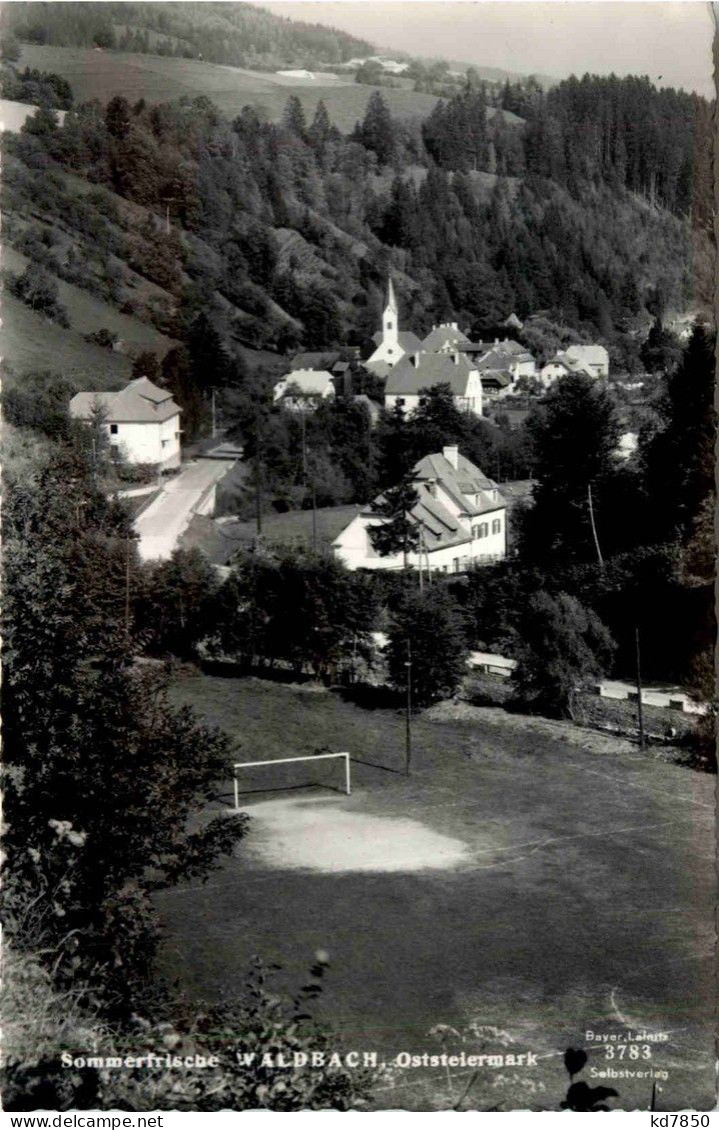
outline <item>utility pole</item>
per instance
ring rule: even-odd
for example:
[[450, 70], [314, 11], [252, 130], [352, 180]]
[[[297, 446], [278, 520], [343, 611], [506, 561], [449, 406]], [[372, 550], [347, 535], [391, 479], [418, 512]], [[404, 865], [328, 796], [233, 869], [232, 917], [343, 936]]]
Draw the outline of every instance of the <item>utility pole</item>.
[[406, 700], [405, 767], [405, 775], [410, 776], [411, 755], [412, 751], [411, 744], [411, 712], [412, 708], [411, 689], [411, 669], [412, 665], [411, 652], [411, 644], [408, 637], [406, 645], [406, 650], [407, 658], [405, 662], [406, 676]]
[[128, 535], [125, 540], [125, 629], [128, 636], [130, 632], [130, 538]]
[[257, 428], [256, 439], [255, 472], [256, 488], [256, 528], [257, 538], [262, 537], [262, 450], [261, 429], [258, 418], [256, 421]]
[[313, 473], [311, 483], [312, 518], [312, 546], [313, 554], [317, 554], [317, 521], [316, 500], [315, 479]]
[[211, 434], [213, 439], [215, 439], [217, 434], [216, 417], [216, 389], [213, 385], [211, 389], [211, 424], [212, 430]]
[[594, 514], [591, 488], [591, 484], [588, 484], [588, 503], [591, 527], [599, 564], [600, 568], [604, 570], [604, 564], [597, 533]]
[[639, 745], [642, 750], [645, 746], [645, 739], [643, 719], [642, 688], [640, 657], [640, 637], [638, 625], [635, 629], [636, 671], [637, 695], [637, 706], [639, 737]]
[[419, 569], [419, 590], [421, 594], [423, 590], [423, 530], [420, 524], [419, 531], [418, 563]]

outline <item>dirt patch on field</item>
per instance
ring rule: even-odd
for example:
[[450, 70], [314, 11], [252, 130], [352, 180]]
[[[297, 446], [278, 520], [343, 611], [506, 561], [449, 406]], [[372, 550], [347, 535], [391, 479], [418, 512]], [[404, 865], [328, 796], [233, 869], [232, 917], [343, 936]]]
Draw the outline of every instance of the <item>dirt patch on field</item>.
[[417, 820], [370, 815], [346, 809], [347, 802], [329, 797], [308, 799], [275, 800], [243, 807], [252, 818], [249, 837], [243, 841], [242, 852], [276, 868], [328, 872], [408, 872], [454, 868], [464, 862], [469, 854], [464, 843], [434, 831]]

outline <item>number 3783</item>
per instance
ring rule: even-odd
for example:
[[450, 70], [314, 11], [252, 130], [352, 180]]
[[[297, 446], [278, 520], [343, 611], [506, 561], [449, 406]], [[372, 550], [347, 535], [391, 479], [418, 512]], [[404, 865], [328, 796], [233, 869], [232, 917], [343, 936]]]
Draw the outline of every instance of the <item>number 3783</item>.
[[619, 1044], [613, 1045], [609, 1044], [605, 1046], [605, 1060], [650, 1060], [652, 1057], [652, 1050], [650, 1045], [628, 1044]]

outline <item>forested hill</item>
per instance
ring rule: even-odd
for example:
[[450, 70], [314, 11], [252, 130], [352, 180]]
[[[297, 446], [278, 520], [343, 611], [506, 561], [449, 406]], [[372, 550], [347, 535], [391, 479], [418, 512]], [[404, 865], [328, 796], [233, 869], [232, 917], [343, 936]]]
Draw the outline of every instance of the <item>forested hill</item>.
[[371, 55], [375, 49], [372, 44], [341, 31], [319, 24], [310, 24], [281, 18], [255, 5], [243, 3], [123, 3], [55, 3], [34, 2], [3, 5], [0, 21], [0, 31], [30, 43], [60, 46], [98, 47], [195, 59], [243, 67], [273, 69], [280, 66], [313, 67], [340, 63], [351, 58]]
[[[615, 368], [636, 370], [642, 338], [656, 314], [692, 310], [709, 303], [712, 259], [706, 218], [710, 210], [707, 129], [711, 119], [707, 102], [684, 94], [655, 90], [644, 80], [587, 78], [562, 84], [549, 94], [508, 85], [492, 107], [481, 83], [442, 105], [423, 123], [394, 120], [379, 90], [373, 92], [365, 116], [349, 136], [338, 133], [321, 103], [309, 122], [297, 97], [290, 97], [281, 123], [264, 122], [250, 106], [230, 121], [206, 97], [153, 106], [116, 96], [105, 106], [91, 102], [68, 112], [62, 129], [45, 110], [5, 143], [5, 239], [47, 274], [91, 291], [109, 305], [171, 337], [190, 344], [198, 324], [208, 326], [231, 365], [214, 359], [205, 383], [236, 380], [246, 347], [283, 354], [296, 349], [348, 345], [365, 348], [376, 329], [389, 270], [394, 273], [404, 327], [426, 332], [433, 321], [452, 319], [479, 336], [513, 311], [540, 326], [529, 343], [542, 358], [569, 340], [601, 340], [609, 347]], [[37, 311], [35, 284], [11, 279], [14, 294]], [[520, 99], [525, 125], [503, 116], [502, 105]], [[592, 103], [599, 118], [587, 128]]]

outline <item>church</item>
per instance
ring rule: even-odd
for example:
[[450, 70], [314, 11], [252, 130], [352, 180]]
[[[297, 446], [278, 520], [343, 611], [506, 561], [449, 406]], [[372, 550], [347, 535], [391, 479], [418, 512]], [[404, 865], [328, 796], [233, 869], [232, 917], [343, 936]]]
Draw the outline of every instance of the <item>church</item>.
[[471, 342], [455, 323], [444, 323], [434, 326], [423, 342], [411, 331], [400, 331], [398, 308], [393, 285], [390, 277], [386, 302], [382, 317], [382, 330], [373, 336], [374, 350], [364, 364], [365, 369], [377, 376], [385, 379], [384, 404], [390, 410], [399, 407], [408, 415], [418, 408], [430, 388], [442, 384], [449, 385], [456, 405], [460, 410], [482, 416], [483, 398], [482, 380], [474, 355], [465, 351]]

